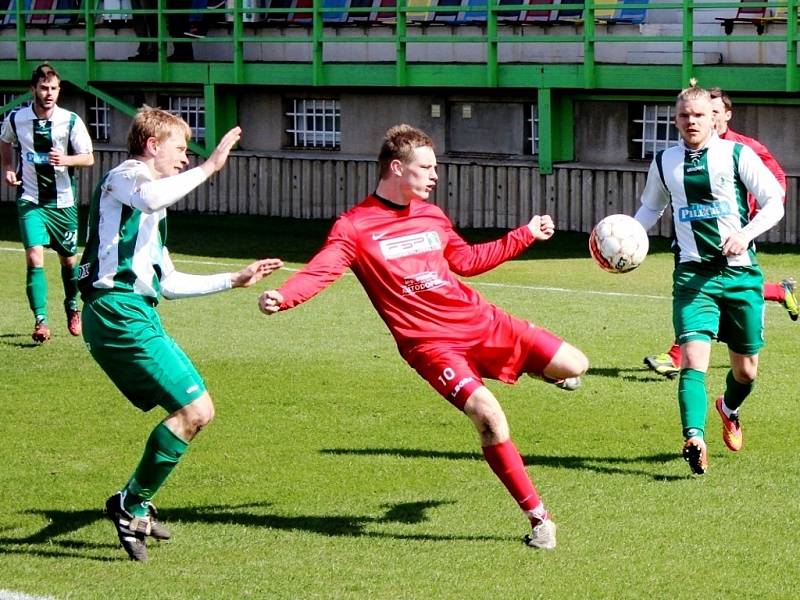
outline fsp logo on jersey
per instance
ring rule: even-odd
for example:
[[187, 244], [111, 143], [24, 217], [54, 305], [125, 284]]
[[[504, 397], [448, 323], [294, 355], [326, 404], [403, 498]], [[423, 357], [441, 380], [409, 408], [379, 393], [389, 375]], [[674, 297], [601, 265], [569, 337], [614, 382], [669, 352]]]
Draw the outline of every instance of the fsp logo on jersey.
[[383, 255], [386, 260], [391, 260], [410, 256], [432, 251], [441, 250], [442, 246], [438, 233], [434, 231], [430, 231], [381, 240], [379, 245]]

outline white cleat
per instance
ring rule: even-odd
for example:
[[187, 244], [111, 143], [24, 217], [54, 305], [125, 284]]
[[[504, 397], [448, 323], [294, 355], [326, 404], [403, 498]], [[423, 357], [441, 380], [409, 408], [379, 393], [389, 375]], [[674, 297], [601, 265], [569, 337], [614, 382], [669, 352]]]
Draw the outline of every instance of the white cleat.
[[523, 540], [526, 545], [531, 547], [543, 549], [554, 549], [556, 546], [556, 524], [548, 518], [534, 526], [531, 533], [525, 535]]

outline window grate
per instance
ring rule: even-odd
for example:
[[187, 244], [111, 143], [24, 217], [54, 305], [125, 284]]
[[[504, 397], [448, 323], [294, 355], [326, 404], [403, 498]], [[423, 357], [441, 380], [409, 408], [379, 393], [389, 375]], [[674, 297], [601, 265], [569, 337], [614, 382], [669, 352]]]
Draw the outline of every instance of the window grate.
[[676, 144], [679, 140], [679, 133], [674, 124], [675, 110], [674, 105], [642, 105], [642, 118], [633, 120], [638, 136], [634, 135], [633, 141], [639, 159], [652, 159], [656, 153]]
[[110, 128], [111, 109], [107, 102], [94, 96], [93, 103], [89, 105], [89, 131], [94, 141], [102, 142], [106, 142], [110, 140], [111, 126]]
[[204, 98], [197, 96], [169, 96], [166, 103], [168, 111], [182, 118], [191, 128], [193, 140], [199, 143], [205, 141], [205, 107]]
[[528, 111], [528, 115], [526, 118], [526, 143], [529, 155], [538, 155], [539, 143], [539, 129], [538, 106], [534, 104], [530, 104]]
[[[15, 93], [2, 92], [4, 93], [0, 93], [0, 105], [4, 105], [9, 102], [10, 102], [19, 95]], [[0, 125], [4, 122], [8, 115], [18, 110], [22, 107], [28, 105], [28, 103], [24, 103], [21, 105], [19, 105], [3, 113], [0, 113]]]
[[291, 108], [286, 114], [289, 119], [289, 126], [286, 131], [290, 137], [290, 146], [304, 148], [341, 149], [341, 109], [339, 100], [313, 99], [292, 99]]

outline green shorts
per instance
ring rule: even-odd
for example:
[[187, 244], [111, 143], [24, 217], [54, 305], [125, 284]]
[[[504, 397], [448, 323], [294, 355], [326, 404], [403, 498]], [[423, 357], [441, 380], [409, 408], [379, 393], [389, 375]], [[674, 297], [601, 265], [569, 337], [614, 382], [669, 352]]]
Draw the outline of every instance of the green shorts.
[[678, 264], [673, 274], [673, 326], [679, 344], [695, 340], [709, 340], [716, 339], [727, 344], [730, 350], [743, 355], [756, 355], [764, 344], [764, 323], [763, 274], [758, 266], [705, 268], [694, 264]]
[[83, 336], [91, 355], [130, 402], [143, 411], [148, 411], [158, 404], [170, 414], [191, 403], [206, 391], [205, 383], [189, 359], [173, 339], [165, 333], [153, 303], [140, 295], [122, 292], [99, 293], [84, 303], [82, 314]]
[[42, 206], [23, 200], [17, 200], [18, 218], [21, 238], [25, 249], [37, 246], [50, 247], [62, 256], [74, 256], [77, 252], [78, 210], [76, 205], [66, 208], [57, 208], [53, 206]]

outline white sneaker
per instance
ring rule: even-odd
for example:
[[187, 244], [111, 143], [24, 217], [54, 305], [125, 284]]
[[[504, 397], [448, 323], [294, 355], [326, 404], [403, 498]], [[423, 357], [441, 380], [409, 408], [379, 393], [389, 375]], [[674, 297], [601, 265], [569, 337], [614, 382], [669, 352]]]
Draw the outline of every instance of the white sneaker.
[[554, 383], [555, 386], [561, 389], [569, 391], [573, 391], [577, 389], [581, 386], [581, 377], [570, 377]]
[[531, 533], [525, 535], [523, 541], [527, 546], [544, 549], [554, 549], [556, 546], [556, 524], [548, 518], [534, 526]]

